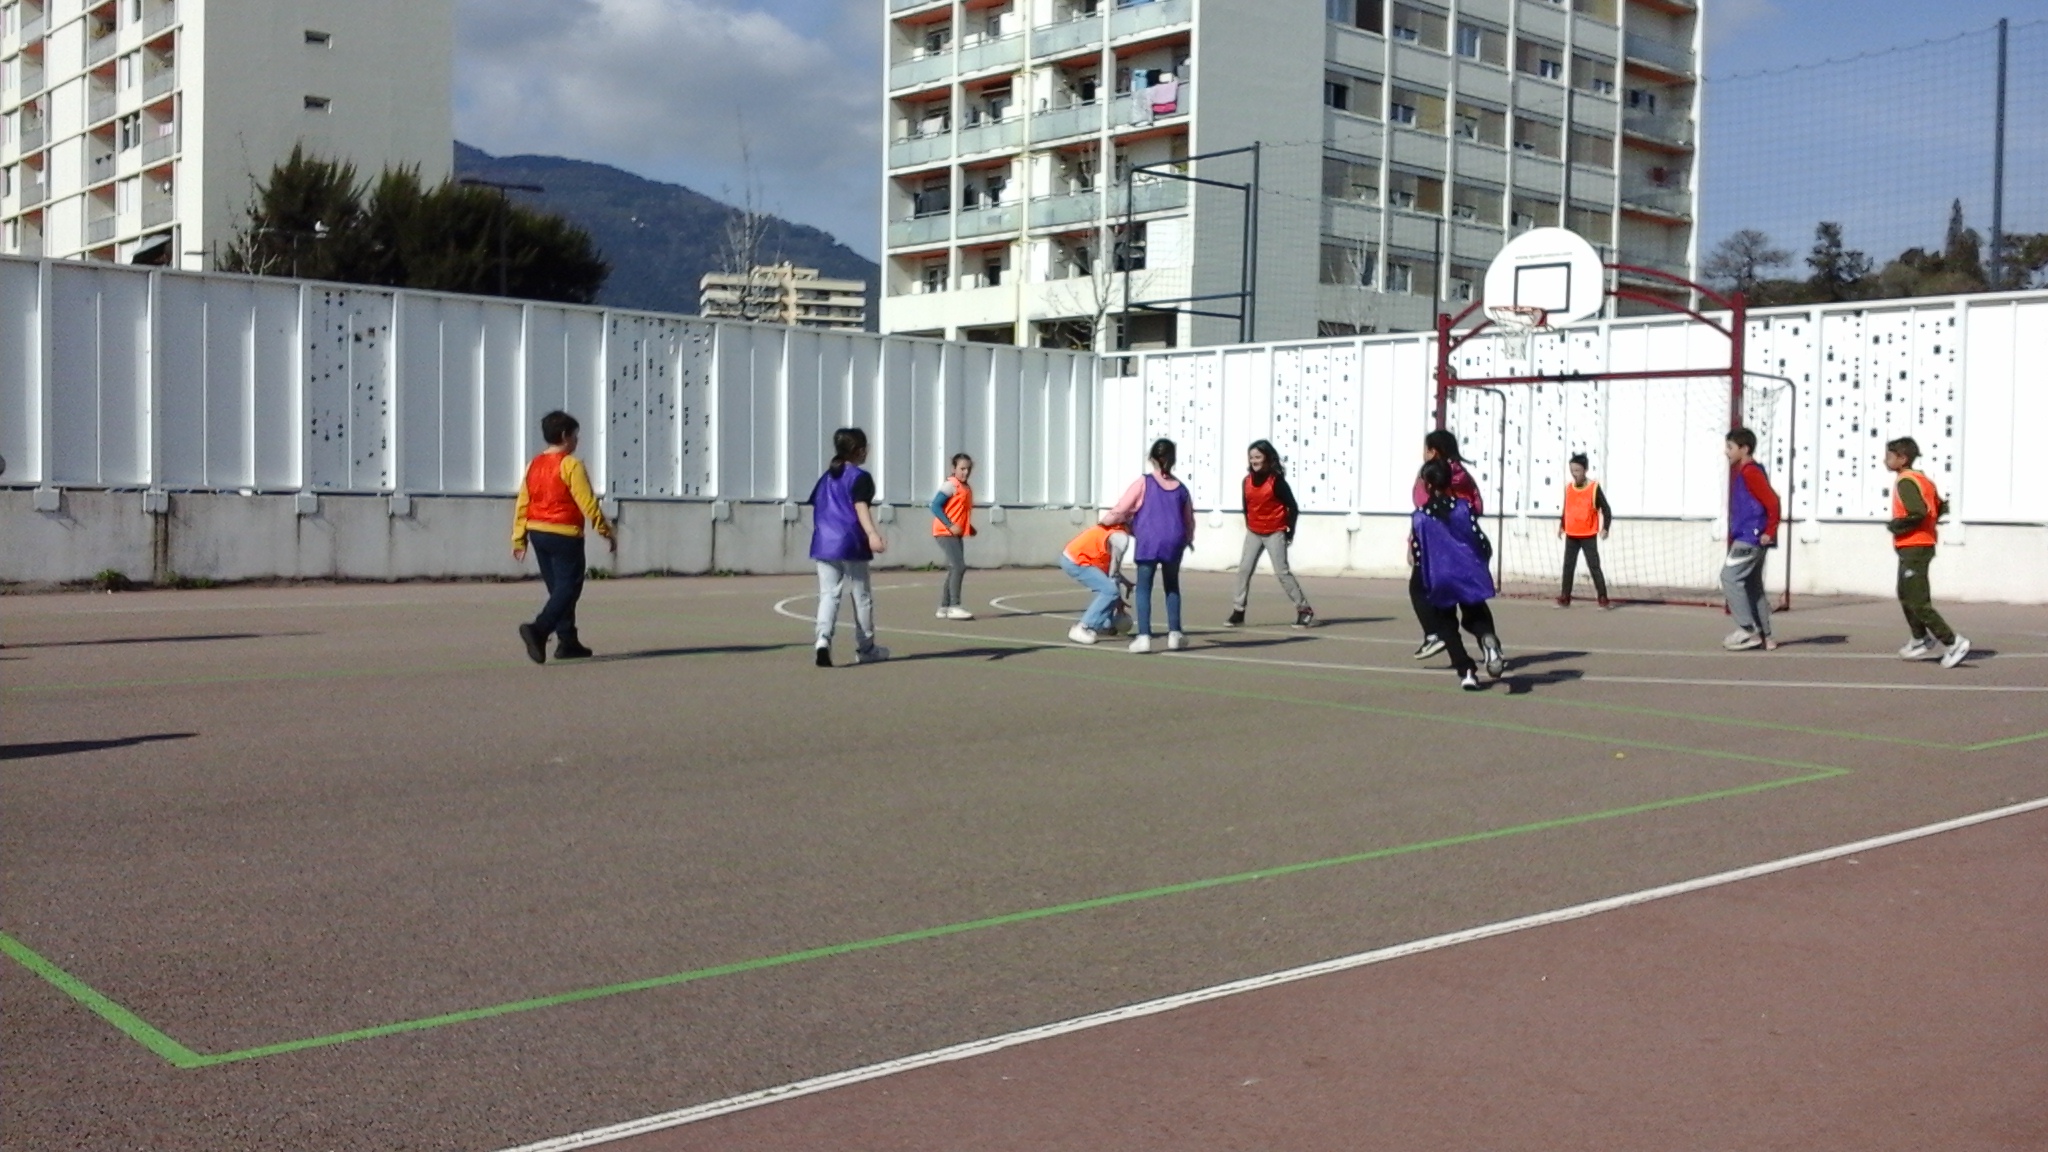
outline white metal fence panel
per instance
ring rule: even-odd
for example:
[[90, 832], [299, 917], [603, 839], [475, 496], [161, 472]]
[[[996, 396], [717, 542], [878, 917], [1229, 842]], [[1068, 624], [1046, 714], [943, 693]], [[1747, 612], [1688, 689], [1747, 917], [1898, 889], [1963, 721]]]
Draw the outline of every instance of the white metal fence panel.
[[42, 267], [33, 262], [0, 260], [0, 459], [5, 459], [7, 471], [0, 475], [0, 483], [17, 484], [38, 482], [46, 477], [42, 438], [44, 414], [42, 405], [44, 349], [42, 336], [45, 314], [42, 295]]

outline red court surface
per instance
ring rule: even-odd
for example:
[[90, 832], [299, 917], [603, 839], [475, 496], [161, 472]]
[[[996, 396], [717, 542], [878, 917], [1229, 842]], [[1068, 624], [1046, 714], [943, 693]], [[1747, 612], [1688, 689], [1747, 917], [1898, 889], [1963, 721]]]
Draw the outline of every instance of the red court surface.
[[1164, 1011], [588, 1147], [625, 1152], [855, 1148], [873, 1151], [1150, 1149], [1196, 1152], [1250, 1149], [1719, 1149], [1866, 1152], [1882, 1149], [2008, 1150], [2048, 1148], [2048, 810], [2038, 810], [1709, 889]]
[[[6, 597], [0, 626], [0, 1145], [31, 1150], [464, 1152], [601, 1146], [743, 1149], [1703, 1149], [2044, 1148], [2048, 814], [1955, 824], [2048, 797], [2048, 607], [1944, 603], [1977, 652], [1959, 669], [1897, 659], [1899, 611], [1889, 600], [1803, 600], [1779, 620], [1777, 653], [1725, 653], [1719, 611], [1640, 604], [1609, 613], [1497, 602], [1509, 666], [1484, 692], [1462, 692], [1442, 659], [1420, 661], [1405, 587], [1385, 580], [1307, 579], [1322, 625], [1301, 631], [1268, 578], [1256, 587], [1247, 626], [1227, 629], [1231, 576], [1187, 574], [1188, 650], [1147, 656], [1065, 639], [1083, 594], [1057, 571], [975, 571], [975, 621], [935, 620], [936, 575], [889, 572], [876, 589], [886, 663], [814, 667], [811, 577], [598, 580], [578, 613], [596, 660], [533, 666], [512, 631], [538, 604], [533, 583], [308, 586]], [[1785, 871], [1758, 867], [1950, 824], [1951, 830]], [[1641, 896], [1735, 872], [1753, 877], [1643, 903]]]

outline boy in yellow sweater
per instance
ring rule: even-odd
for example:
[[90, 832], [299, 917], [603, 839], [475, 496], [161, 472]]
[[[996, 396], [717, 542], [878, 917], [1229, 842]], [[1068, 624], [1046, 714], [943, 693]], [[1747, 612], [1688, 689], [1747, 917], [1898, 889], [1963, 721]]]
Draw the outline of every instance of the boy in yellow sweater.
[[549, 598], [534, 621], [519, 626], [518, 633], [531, 660], [538, 664], [546, 662], [545, 644], [550, 635], [558, 636], [556, 659], [586, 658], [594, 654], [578, 638], [574, 611], [583, 587], [587, 567], [583, 532], [586, 519], [616, 554], [617, 539], [592, 490], [585, 467], [574, 454], [579, 444], [579, 421], [563, 411], [552, 411], [541, 419], [541, 433], [548, 447], [530, 462], [517, 497], [512, 538], [514, 560], [522, 562], [531, 545]]

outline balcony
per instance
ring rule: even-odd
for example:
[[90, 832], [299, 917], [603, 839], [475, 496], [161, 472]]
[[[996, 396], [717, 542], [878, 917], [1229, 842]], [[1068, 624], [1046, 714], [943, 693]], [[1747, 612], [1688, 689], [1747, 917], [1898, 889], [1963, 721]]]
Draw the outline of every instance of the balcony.
[[176, 89], [178, 85], [178, 77], [175, 67], [168, 67], [146, 75], [143, 85], [143, 97], [145, 101], [152, 100]]
[[964, 129], [958, 136], [958, 152], [963, 155], [1021, 146], [1023, 139], [1023, 122], [1020, 117]]
[[1628, 112], [1624, 115], [1623, 126], [1625, 135], [1679, 148], [1690, 149], [1694, 144], [1694, 124], [1685, 118], [1647, 113]]
[[1120, 185], [1111, 191], [1109, 208], [1113, 215], [1121, 216], [1127, 209], [1137, 215], [1187, 208], [1189, 186], [1185, 181], [1157, 178], [1146, 180], [1141, 178], [1135, 185]]
[[1051, 228], [1068, 226], [1097, 219], [1100, 208], [1100, 198], [1097, 192], [1090, 191], [1035, 199], [1030, 205], [1030, 225], [1034, 228]]
[[1098, 133], [1102, 124], [1102, 110], [1099, 104], [1089, 103], [1051, 109], [1036, 114], [1031, 121], [1030, 140], [1033, 145], [1062, 138]]
[[1140, 0], [1140, 2], [1120, 5], [1110, 14], [1110, 36], [1114, 41], [1163, 28], [1189, 23], [1192, 19], [1192, 0]]
[[945, 243], [951, 234], [951, 215], [944, 213], [892, 221], [888, 226], [888, 245], [892, 248]]
[[26, 99], [42, 91], [44, 87], [45, 72], [41, 64], [31, 64], [29, 56], [16, 57], [19, 70], [17, 95], [22, 99]]
[[940, 0], [890, 0], [890, 11], [892, 15], [916, 9], [935, 6]]
[[1017, 232], [1023, 216], [1017, 204], [963, 210], [958, 216], [957, 234], [961, 239]]
[[24, 45], [42, 37], [47, 31], [48, 24], [47, 15], [38, 15], [24, 21], [21, 27], [20, 38]]
[[1673, 218], [1690, 219], [1692, 212], [1692, 194], [1683, 188], [1663, 188], [1651, 185], [1630, 184], [1623, 187], [1620, 198], [1624, 210], [1633, 209]]
[[169, 133], [146, 140], [141, 148], [141, 161], [146, 165], [174, 155], [179, 151], [179, 133], [174, 130]]
[[892, 91], [927, 85], [951, 76], [954, 65], [951, 51], [943, 51], [931, 55], [909, 59], [892, 65], [889, 74], [889, 84]]
[[145, 13], [143, 21], [143, 33], [145, 37], [152, 36], [176, 23], [178, 19], [176, 0], [168, 0]]
[[891, 168], [899, 168], [920, 166], [947, 159], [951, 156], [952, 136], [947, 131], [929, 135], [908, 137], [891, 142], [888, 154], [888, 163]]
[[25, 211], [41, 204], [47, 197], [47, 183], [43, 181], [32, 181], [24, 177], [20, 185], [20, 208]]
[[111, 32], [87, 42], [85, 53], [86, 66], [90, 67], [114, 55], [118, 40], [117, 36]]
[[174, 216], [174, 197], [167, 193], [146, 198], [142, 206], [141, 219], [143, 228], [152, 227], [169, 222]]
[[95, 134], [87, 137], [87, 143], [84, 178], [86, 185], [91, 186], [112, 178], [115, 174], [117, 165], [116, 154], [111, 142]]
[[1031, 49], [1033, 57], [1063, 56], [1101, 43], [1105, 31], [1099, 16], [1089, 15], [1033, 29]]
[[1682, 77], [1694, 76], [1694, 57], [1689, 47], [1637, 34], [1628, 34], [1625, 39], [1625, 55], [1628, 60], [1647, 64], [1658, 70]]
[[102, 91], [94, 89], [89, 96], [87, 124], [95, 124], [110, 118], [114, 115], [117, 99], [116, 93], [111, 90]]
[[88, 219], [86, 227], [86, 239], [88, 244], [97, 245], [112, 239], [116, 230], [116, 217], [110, 213]]
[[41, 147], [47, 141], [47, 123], [41, 120], [24, 121], [20, 129], [19, 150], [25, 154]]
[[962, 47], [959, 56], [959, 70], [963, 75], [1002, 68], [1014, 68], [1022, 64], [1024, 57], [1024, 37], [1018, 33], [998, 39], [986, 40]]
[[1158, 87], [1145, 89], [1117, 98], [1112, 109], [1112, 126], [1119, 128], [1137, 125], [1146, 125], [1187, 115], [1190, 102], [1191, 83], [1179, 82], [1170, 107], [1158, 107]]

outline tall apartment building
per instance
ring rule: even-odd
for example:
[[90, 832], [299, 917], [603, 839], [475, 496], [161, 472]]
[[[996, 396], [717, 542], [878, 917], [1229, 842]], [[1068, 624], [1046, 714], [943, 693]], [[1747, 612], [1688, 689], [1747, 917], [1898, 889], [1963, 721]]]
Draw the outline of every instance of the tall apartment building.
[[[1540, 225], [1570, 226], [1614, 260], [1690, 277], [1696, 258], [1699, 0], [889, 0], [882, 331], [1049, 345], [1099, 338], [1101, 347], [1209, 344], [1237, 339], [1238, 322], [1196, 313], [1234, 311], [1246, 234], [1242, 192], [1224, 185], [1251, 180], [1250, 156], [1202, 157], [1259, 144], [1255, 339], [1419, 329], [1476, 297], [1486, 265], [1511, 236]], [[1196, 302], [1118, 319], [1124, 300]], [[1667, 285], [1641, 276], [1632, 287], [1663, 294]], [[1218, 183], [1174, 180], [1176, 171]]]
[[788, 262], [757, 266], [747, 273], [705, 273], [700, 280], [700, 315], [713, 318], [741, 320], [806, 327], [862, 330], [866, 322], [866, 285], [865, 281], [824, 278], [818, 269], [797, 267]]
[[452, 0], [0, 0], [0, 252], [205, 268], [232, 237], [258, 181], [299, 142], [318, 155], [348, 159], [367, 177], [388, 165], [416, 165], [429, 183], [451, 172]]

